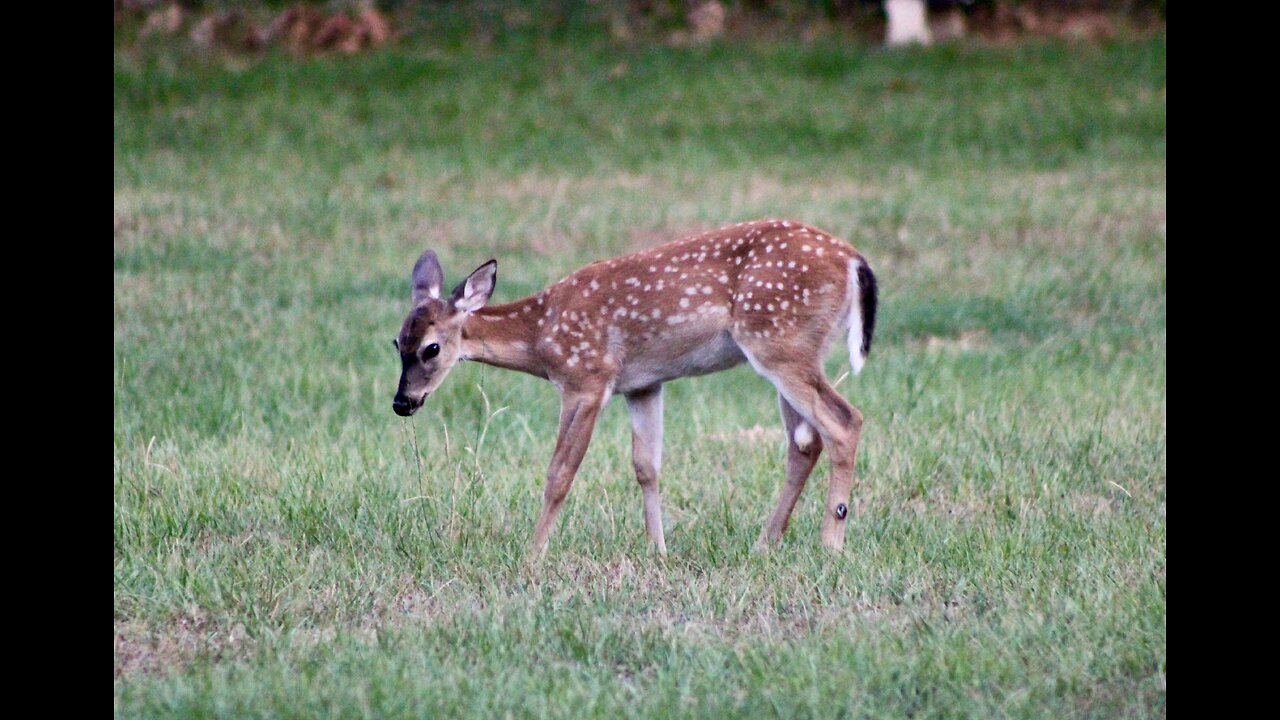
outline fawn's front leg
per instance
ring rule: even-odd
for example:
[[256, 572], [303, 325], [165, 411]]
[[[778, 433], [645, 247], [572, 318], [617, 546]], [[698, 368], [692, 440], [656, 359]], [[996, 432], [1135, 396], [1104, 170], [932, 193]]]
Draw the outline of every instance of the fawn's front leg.
[[544, 493], [544, 504], [536, 526], [530, 548], [530, 555], [535, 558], [541, 556], [545, 551], [550, 532], [590, 442], [598, 414], [607, 396], [607, 392], [572, 392], [566, 389], [562, 394], [562, 403], [557, 442], [548, 470]]

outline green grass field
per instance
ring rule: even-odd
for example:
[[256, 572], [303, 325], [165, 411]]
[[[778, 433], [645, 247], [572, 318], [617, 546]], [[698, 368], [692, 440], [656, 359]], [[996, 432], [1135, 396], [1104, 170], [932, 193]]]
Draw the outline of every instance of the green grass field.
[[[1166, 300], [1165, 39], [1120, 44], [942, 48], [888, 52], [829, 41], [673, 47], [519, 41], [446, 49], [424, 42], [350, 59], [206, 61], [176, 53], [116, 52], [114, 85], [114, 539], [115, 714], [122, 717], [1145, 717], [1166, 715]], [[882, 288], [878, 335], [865, 371], [837, 386], [867, 417], [855, 488], [858, 515], [838, 556], [817, 543], [828, 464], [821, 462], [779, 549], [763, 556], [749, 552], [783, 480], [783, 442], [773, 389], [747, 367], [668, 385], [663, 486], [669, 557], [649, 552], [622, 402], [608, 406], [542, 565], [524, 562], [555, 433], [558, 397], [547, 382], [479, 365], [461, 365], [410, 422], [389, 409], [400, 367], [390, 342], [408, 308], [410, 265], [427, 246], [440, 252], [450, 286], [490, 256], [499, 259], [498, 302], [533, 292], [586, 262], [730, 222], [767, 216], [801, 219], [846, 237], [873, 262]], [[839, 342], [827, 365], [833, 379], [849, 368]]]

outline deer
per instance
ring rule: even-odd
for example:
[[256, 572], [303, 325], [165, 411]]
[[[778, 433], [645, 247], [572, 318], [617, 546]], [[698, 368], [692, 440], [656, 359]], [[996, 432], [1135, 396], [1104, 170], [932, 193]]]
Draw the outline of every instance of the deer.
[[746, 363], [775, 387], [787, 443], [785, 483], [753, 549], [765, 550], [782, 540], [794, 508], [824, 447], [830, 455], [830, 475], [820, 543], [836, 552], [843, 547], [856, 457], [864, 416], [833, 388], [824, 371], [824, 359], [836, 338], [846, 336], [853, 375], [861, 371], [870, 350], [876, 320], [877, 280], [865, 258], [849, 243], [828, 232], [791, 220], [766, 219], [727, 226], [619, 257], [593, 262], [537, 293], [509, 303], [489, 305], [497, 281], [497, 260], [484, 262], [446, 296], [441, 294], [444, 276], [436, 253], [428, 248], [412, 267], [411, 308], [394, 342], [403, 368], [392, 406], [397, 416], [412, 417], [459, 361], [475, 361], [549, 380], [560, 394], [558, 433], [545, 479], [542, 506], [529, 547], [531, 558], [540, 558], [590, 442], [602, 408], [615, 394], [625, 397], [632, 433], [632, 467], [641, 490], [646, 534], [660, 555], [666, 555], [659, 484], [663, 450], [663, 383], [708, 374]]

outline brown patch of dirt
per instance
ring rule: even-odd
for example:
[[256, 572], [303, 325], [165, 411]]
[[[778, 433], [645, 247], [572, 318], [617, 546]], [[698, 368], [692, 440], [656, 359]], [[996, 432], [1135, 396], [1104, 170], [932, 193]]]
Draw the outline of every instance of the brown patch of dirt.
[[[1073, 511], [1079, 514], [1091, 517], [1105, 516], [1112, 514], [1113, 498], [1093, 493], [1082, 492], [1071, 495], [1070, 504]], [[1117, 489], [1116, 493], [1120, 495], [1121, 491]]]
[[217, 660], [229, 655], [244, 656], [251, 652], [255, 644], [241, 625], [228, 628], [210, 622], [202, 611], [179, 616], [162, 629], [134, 620], [116, 620], [114, 625], [115, 635], [115, 655], [114, 674], [116, 678], [136, 673], [161, 674], [190, 663], [196, 657], [211, 656]]
[[904, 507], [916, 516], [940, 516], [955, 520], [968, 520], [990, 512], [991, 508], [988, 504], [975, 501], [961, 502], [954, 497], [948, 492], [935, 487], [923, 495], [913, 494]]
[[757, 445], [761, 443], [772, 443], [781, 444], [785, 440], [783, 428], [779, 426], [767, 427], [757, 425], [749, 428], [709, 435], [709, 439], [720, 442], [748, 445]]
[[[116, 619], [114, 625], [114, 678], [136, 674], [159, 675], [183, 668], [199, 658], [215, 661], [249, 658], [257, 649], [257, 643], [240, 624], [229, 626], [212, 620], [204, 610], [196, 609], [175, 616], [163, 622], [151, 623], [135, 619]], [[448, 581], [432, 588], [424, 588], [410, 575], [406, 574], [399, 579], [399, 591], [389, 599], [376, 601], [368, 614], [350, 623], [313, 628], [291, 633], [291, 641], [306, 646], [332, 641], [341, 634], [373, 641], [384, 626], [425, 620], [433, 622], [443, 620], [460, 611], [477, 609], [474, 602], [449, 594], [454, 582]], [[319, 607], [332, 607], [337, 589], [329, 586], [317, 592], [314, 601]], [[237, 541], [248, 542], [256, 536], [247, 532]]]
[[991, 345], [990, 334], [984, 330], [966, 330], [955, 336], [948, 337], [938, 336], [929, 336], [923, 342], [925, 350], [932, 353], [946, 352], [951, 353], [962, 353], [985, 349]]

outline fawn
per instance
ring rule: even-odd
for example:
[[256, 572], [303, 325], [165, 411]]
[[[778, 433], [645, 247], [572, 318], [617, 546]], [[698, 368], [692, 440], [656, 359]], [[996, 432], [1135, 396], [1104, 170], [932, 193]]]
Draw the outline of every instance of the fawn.
[[861, 370], [871, 345], [877, 304], [876, 279], [865, 259], [850, 244], [816, 228], [788, 220], [763, 220], [729, 226], [621, 257], [594, 262], [532, 296], [501, 305], [486, 305], [496, 284], [496, 261], [490, 260], [471, 273], [449, 296], [441, 296], [443, 273], [433, 250], [419, 257], [412, 272], [412, 305], [395, 342], [403, 369], [392, 407], [399, 416], [413, 415], [459, 360], [472, 360], [549, 379], [562, 396], [558, 436], [546, 478], [543, 507], [532, 538], [531, 555], [540, 556], [589, 443], [601, 408], [615, 393], [625, 396], [633, 433], [633, 466], [643, 494], [646, 533], [660, 553], [665, 553], [658, 478], [662, 453], [663, 421], [662, 384], [668, 381], [727, 369], [745, 361], [775, 386], [787, 437], [786, 484], [756, 543], [762, 549], [778, 541], [786, 529], [793, 509], [824, 446], [831, 455], [831, 476], [820, 534], [824, 546], [842, 548], [862, 415], [831, 387], [822, 362], [834, 338], [847, 332], [853, 374]]

